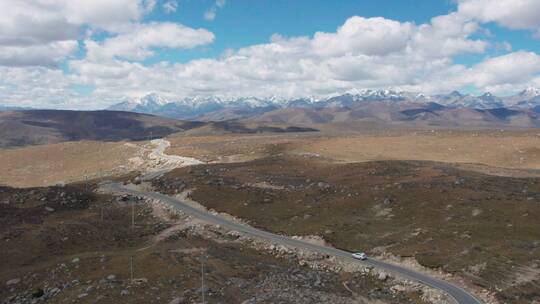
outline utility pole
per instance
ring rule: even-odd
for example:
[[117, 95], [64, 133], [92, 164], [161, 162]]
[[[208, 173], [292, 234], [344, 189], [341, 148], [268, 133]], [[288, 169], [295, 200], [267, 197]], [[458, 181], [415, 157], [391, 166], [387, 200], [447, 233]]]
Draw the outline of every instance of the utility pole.
[[206, 257], [204, 254], [201, 258], [201, 286], [202, 300], [202, 304], [205, 304], [205, 295], [204, 278], [204, 262]]
[[130, 256], [130, 275], [131, 281], [133, 284], [134, 279], [133, 270], [133, 256]]
[[132, 202], [132, 227], [134, 230], [135, 226], [135, 202]]
[[85, 184], [85, 192], [88, 192], [88, 172], [86, 169], [85, 172], [84, 178]]

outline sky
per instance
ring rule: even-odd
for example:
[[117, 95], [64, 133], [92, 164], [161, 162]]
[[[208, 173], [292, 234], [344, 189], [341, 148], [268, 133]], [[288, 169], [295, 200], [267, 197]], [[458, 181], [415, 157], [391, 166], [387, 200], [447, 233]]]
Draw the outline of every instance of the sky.
[[253, 96], [263, 98], [323, 97], [366, 89], [389, 89], [430, 94], [441, 94], [457, 90], [465, 93], [478, 94], [489, 92], [500, 95], [510, 95], [529, 87], [540, 87], [540, 14], [540, 0], [340, 0], [51, 0], [0, 0], [0, 104], [27, 107], [75, 109], [101, 109], [121, 101], [137, 99], [154, 92], [172, 101], [186, 97], [213, 96], [228, 98]]

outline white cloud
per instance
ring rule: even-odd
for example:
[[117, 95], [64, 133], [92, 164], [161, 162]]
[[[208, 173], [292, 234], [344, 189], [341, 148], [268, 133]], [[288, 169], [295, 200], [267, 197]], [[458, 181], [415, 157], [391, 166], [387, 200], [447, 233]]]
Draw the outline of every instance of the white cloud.
[[121, 32], [129, 29], [132, 23], [139, 20], [153, 9], [155, 5], [155, 0], [117, 0], [113, 1], [107, 0], [94, 0], [90, 1], [84, 0], [63, 0], [63, 2], [64, 15], [70, 23], [82, 25], [85, 24], [95, 28], [106, 30], [112, 32]]
[[[432, 23], [420, 25], [399, 22], [381, 18], [370, 18], [352, 17], [333, 33], [318, 32], [311, 37], [283, 37], [275, 34], [269, 43], [256, 45], [229, 52], [222, 58], [194, 60], [184, 64], [162, 64], [146, 67], [137, 63], [129, 63], [118, 59], [119, 54], [129, 54], [133, 57], [143, 58], [148, 50], [148, 43], [137, 43], [138, 39], [131, 37], [121, 40], [131, 41], [131, 45], [144, 45], [143, 50], [119, 47], [114, 43], [105, 43], [94, 50], [89, 46], [89, 58], [71, 62], [70, 66], [79, 76], [97, 87], [96, 94], [108, 95], [122, 95], [135, 96], [154, 91], [177, 97], [199, 95], [241, 96], [249, 95], [262, 96], [277, 95], [288, 96], [325, 95], [357, 88], [376, 88], [389, 87], [436, 92], [453, 89], [464, 84], [459, 80], [447, 81], [457, 74], [466, 72], [466, 67], [452, 64], [451, 55], [472, 52], [482, 52], [487, 46], [487, 42], [468, 38], [477, 30], [476, 24], [452, 16], [445, 18], [434, 18]], [[118, 58], [104, 64], [102, 60], [93, 59], [99, 52]], [[432, 51], [431, 44], [444, 45], [444, 50], [436, 49]]]
[[38, 106], [42, 105], [53, 106], [60, 104], [69, 105], [70, 103], [74, 105], [81, 106], [75, 98], [75, 94], [69, 90], [70, 80], [62, 71], [43, 67], [4, 67], [0, 66], [0, 100], [4, 103], [19, 106]]
[[213, 21], [215, 19], [216, 15], [216, 9], [213, 7], [206, 11], [205, 11], [204, 15], [204, 19], [208, 21]]
[[[194, 29], [179, 24], [132, 21], [141, 17], [125, 17], [123, 25], [93, 21], [97, 30], [107, 27], [110, 31], [105, 40], [96, 41], [92, 35], [85, 37], [86, 57], [68, 60], [69, 73], [41, 67], [0, 67], [0, 92], [0, 98], [6, 101], [58, 105], [52, 101], [61, 101], [63, 106], [69, 104], [97, 108], [117, 102], [126, 96], [137, 97], [150, 92], [158, 92], [172, 98], [205, 95], [217, 95], [222, 97], [279, 95], [284, 97], [321, 96], [362, 88], [391, 88], [429, 93], [437, 93], [474, 86], [479, 90], [502, 92], [540, 83], [540, 57], [534, 52], [512, 52], [508, 43], [494, 41], [481, 27], [479, 18], [468, 17], [461, 11], [433, 18], [429, 23], [421, 24], [378, 18], [351, 17], [333, 32], [317, 32], [310, 36], [286, 37], [275, 33], [268, 43], [253, 45], [235, 50], [228, 50], [219, 58], [194, 60], [183, 63], [162, 62], [147, 67], [138, 61], [151, 57], [162, 48], [191, 48], [211, 43], [215, 36], [205, 29]], [[80, 27], [68, 28], [71, 23], [66, 22], [66, 32], [46, 31], [42, 33], [35, 30], [19, 35], [0, 27], [0, 41], [11, 41], [0, 45], [0, 64], [29, 65], [36, 62], [56, 63], [74, 52], [70, 44], [78, 39]], [[483, 62], [470, 67], [454, 63], [455, 56], [470, 53], [484, 55], [489, 48], [494, 48], [504, 55], [485, 58]], [[48, 53], [48, 61], [12, 50], [1, 52], [6, 47], [41, 47], [45, 49], [28, 53]], [[76, 84], [88, 85], [96, 88], [90, 97], [80, 96], [70, 88]], [[155, 2], [138, 2], [142, 12]], [[63, 42], [64, 46], [54, 45], [47, 49], [48, 44]], [[213, 7], [222, 7], [226, 2], [216, 2]], [[30, 19], [34, 23], [46, 21]], [[50, 18], [59, 21], [54, 14]], [[34, 86], [18, 82], [26, 81]]]
[[483, 53], [488, 46], [488, 41], [476, 39], [471, 39], [470, 36], [479, 30], [478, 24], [467, 19], [456, 13], [435, 17], [432, 19], [430, 24], [419, 25], [413, 36], [413, 49], [418, 50], [422, 56], [427, 57], [451, 56], [464, 53]]
[[411, 37], [413, 29], [413, 25], [409, 23], [404, 23], [382, 18], [365, 18], [356, 16], [348, 19], [342, 27], [338, 28], [337, 33], [316, 33], [312, 41], [313, 50], [317, 53], [324, 56], [339, 56], [347, 54], [386, 55], [395, 52], [402, 51], [406, 46]]
[[96, 60], [117, 57], [133, 60], [141, 60], [154, 55], [153, 48], [182, 48], [186, 49], [210, 43], [214, 40], [214, 35], [210, 32], [204, 29], [194, 29], [179, 24], [166, 22], [164, 23], [150, 23], [135, 25], [131, 31], [108, 39], [102, 42], [96, 42], [92, 40], [88, 40], [85, 42], [87, 50], [87, 57], [91, 60]]
[[9, 65], [49, 65], [57, 63], [73, 54], [77, 49], [76, 40], [81, 38], [84, 29], [88, 28], [113, 32], [122, 32], [128, 30], [147, 13], [152, 10], [155, 4], [155, 0], [91, 0], [29, 0], [9, 1], [1, 0], [0, 5], [0, 64]]
[[226, 0], [216, 0], [214, 4], [207, 10], [205, 12], [203, 16], [205, 20], [209, 21], [213, 21], [216, 17], [218, 9], [220, 9], [224, 7], [226, 3]]
[[176, 1], [170, 0], [163, 3], [163, 8], [166, 13], [172, 13], [177, 11], [178, 7], [178, 2]]
[[512, 29], [520, 29], [533, 30], [540, 34], [540, 18], [537, 16], [540, 11], [540, 1], [536, 0], [459, 0], [458, 12], [465, 16], [485, 22], [495, 22], [502, 26]]
[[540, 75], [540, 56], [532, 52], [520, 51], [488, 59], [474, 66], [470, 72], [473, 83], [479, 87], [487, 87], [506, 84], [520, 84], [529, 80], [533, 77]]
[[37, 45], [13, 46], [4, 46], [0, 45], [0, 65], [13, 66], [27, 66], [50, 65], [54, 65], [59, 63], [72, 54], [78, 49], [78, 42], [75, 40], [62, 40], [64, 41], [51, 42], [47, 44]]

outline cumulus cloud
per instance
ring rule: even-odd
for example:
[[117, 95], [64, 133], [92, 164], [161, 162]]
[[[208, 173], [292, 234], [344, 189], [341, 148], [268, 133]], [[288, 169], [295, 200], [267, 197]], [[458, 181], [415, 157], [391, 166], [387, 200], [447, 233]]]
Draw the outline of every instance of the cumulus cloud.
[[540, 12], [540, 1], [534, 0], [499, 0], [495, 1], [489, 0], [459, 0], [458, 12], [472, 19], [476, 19], [485, 22], [495, 22], [502, 26], [512, 29], [519, 29], [532, 30], [540, 34], [540, 19], [537, 12]]
[[407, 45], [413, 31], [413, 25], [409, 23], [403, 23], [383, 18], [365, 18], [356, 16], [348, 19], [343, 26], [339, 27], [336, 33], [316, 33], [312, 41], [313, 50], [319, 54], [327, 56], [339, 56], [347, 54], [384, 55], [394, 52], [402, 51]]
[[[44, 67], [4, 67], [0, 66], [0, 99], [4, 103], [20, 106], [36, 106], [45, 105], [49, 107], [54, 107], [58, 105], [82, 107], [82, 104], [77, 101], [76, 96], [69, 88], [70, 84], [70, 77], [66, 75], [60, 70], [52, 69]], [[96, 105], [88, 105], [93, 107]]]
[[540, 56], [532, 52], [520, 51], [488, 59], [474, 66], [469, 73], [471, 78], [470, 80], [478, 87], [487, 87], [505, 84], [520, 84], [540, 74]]
[[0, 64], [11, 65], [50, 65], [58, 62], [68, 57], [77, 51], [77, 40], [81, 39], [84, 29], [88, 28], [112, 32], [122, 32], [128, 30], [147, 13], [152, 10], [155, 4], [155, 0], [95, 0], [91, 1], [81, 0], [23, 0], [19, 1], [0, 1]]
[[212, 6], [207, 10], [205, 12], [203, 16], [205, 20], [209, 21], [213, 21], [215, 18], [217, 14], [217, 11], [225, 6], [226, 2], [226, 0], [216, 0]]
[[[388, 87], [437, 92], [441, 90], [454, 89], [462, 82], [448, 82], [449, 75], [466, 71], [465, 67], [452, 64], [451, 56], [455, 54], [484, 52], [488, 42], [469, 38], [478, 29], [477, 25], [454, 16], [434, 18], [431, 23], [418, 25], [381, 18], [352, 17], [334, 32], [319, 32], [310, 37], [285, 37], [273, 34], [270, 42], [230, 51], [222, 58], [194, 60], [183, 64], [162, 64], [151, 66], [125, 62], [117, 58], [103, 66], [102, 60], [91, 60], [93, 55], [98, 53], [113, 54], [126, 53], [145, 56], [145, 52], [137, 52], [130, 48], [125, 53], [121, 47], [107, 47], [107, 42], [99, 47], [113, 51], [93, 51], [90, 46], [88, 58], [71, 62], [71, 67], [76, 74], [92, 82], [98, 88], [97, 93], [114, 92], [133, 96], [149, 91], [157, 91], [174, 96], [215, 95], [234, 97], [244, 95], [267, 96], [276, 94], [286, 97], [313, 95], [326, 95], [356, 88], [375, 88]], [[440, 48], [433, 48], [431, 44], [437, 44]], [[128, 41], [138, 41], [130, 36]]]
[[179, 2], [170, 0], [163, 3], [163, 8], [166, 13], [172, 13], [177, 11], [178, 7], [178, 3]]
[[[143, 22], [140, 17], [155, 6], [155, 1], [132, 1], [137, 9], [127, 9], [123, 17], [115, 21], [87, 18], [82, 12], [77, 17], [63, 18], [66, 9], [52, 10], [44, 18], [0, 19], [0, 32], [0, 65], [11, 65], [0, 67], [0, 98], [5, 101], [57, 105], [51, 101], [61, 101], [64, 106], [70, 102], [81, 107], [99, 107], [117, 102], [126, 97], [138, 97], [150, 92], [158, 92], [173, 99], [189, 96], [204, 96], [215, 95], [223, 97], [253, 96], [264, 97], [275, 95], [285, 97], [324, 96], [356, 89], [371, 88], [383, 88], [430, 93], [438, 93], [471, 87], [496, 92], [504, 92], [521, 89], [527, 85], [540, 84], [540, 60], [538, 54], [524, 51], [512, 52], [509, 43], [495, 41], [481, 27], [487, 18], [463, 6], [467, 0], [462, 0], [458, 11], [434, 18], [423, 24], [379, 18], [351, 17], [333, 32], [317, 32], [309, 36], [286, 37], [275, 33], [268, 42], [225, 52], [221, 57], [192, 60], [184, 63], [160, 62], [149, 66], [139, 62], [154, 55], [163, 48], [185, 49], [210, 44], [215, 36], [207, 30], [190, 28], [180, 24], [167, 22]], [[485, 54], [489, 48], [496, 50], [500, 56], [487, 56], [479, 63], [470, 67], [454, 63], [455, 56], [466, 54]], [[86, 54], [65, 61], [70, 70], [65, 73], [57, 69], [35, 66], [56, 64], [78, 50], [77, 41], [82, 41]], [[80, 30], [84, 27], [107, 32], [104, 39], [98, 40], [91, 34], [82, 39]], [[70, 88], [74, 85], [87, 85], [95, 88], [90, 96], [80, 96]], [[214, 4], [214, 13], [226, 3], [217, 0]], [[40, 28], [24, 27], [25, 21]], [[65, 8], [64, 4], [55, 4], [59, 8]], [[32, 87], [19, 82], [32, 83]]]
[[0, 65], [13, 66], [40, 66], [38, 65], [51, 66], [56, 65], [75, 52], [78, 48], [78, 42], [75, 40], [63, 40], [40, 45], [28, 45], [20, 46], [0, 45]]
[[85, 24], [95, 28], [106, 30], [112, 32], [119, 32], [129, 30], [132, 23], [141, 19], [146, 14], [153, 10], [155, 4], [155, 0], [117, 0], [113, 1], [107, 0], [94, 0], [90, 1], [84, 0], [63, 0], [62, 7], [64, 11], [64, 15], [70, 23], [80, 25]]
[[214, 40], [214, 35], [210, 32], [204, 29], [195, 29], [184, 26], [180, 24], [166, 22], [162, 23], [154, 23], [141, 24], [134, 26], [132, 30], [126, 33], [107, 39], [102, 42], [96, 42], [88, 39], [85, 43], [87, 50], [87, 57], [91, 60], [101, 60], [115, 57], [119, 57], [132, 60], [142, 60], [154, 55], [153, 48], [182, 48], [186, 49], [210, 43]]

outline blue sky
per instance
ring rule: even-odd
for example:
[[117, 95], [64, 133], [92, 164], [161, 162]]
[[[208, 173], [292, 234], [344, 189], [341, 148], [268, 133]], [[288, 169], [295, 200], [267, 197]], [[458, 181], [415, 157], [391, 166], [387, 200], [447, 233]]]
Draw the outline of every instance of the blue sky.
[[540, 0], [479, 0], [335, 1], [321, 0], [299, 1], [271, 0], [119, 0], [112, 1], [54, 0], [39, 4], [39, 0], [17, 1], [0, 2], [0, 102], [13, 105], [73, 108], [100, 108], [121, 100], [136, 99], [150, 93], [157, 93], [172, 101], [186, 97], [215, 96], [224, 98], [246, 96], [289, 98], [311, 96], [319, 97], [365, 89], [392, 89], [436, 94], [456, 90], [476, 94], [488, 91], [501, 95], [513, 94], [527, 87], [540, 87], [540, 31]]
[[[431, 1], [421, 0], [397, 1], [393, 0], [369, 1], [340, 1], [318, 0], [302, 1], [272, 0], [251, 1], [247, 0], [229, 1], [213, 21], [209, 22], [202, 17], [204, 13], [213, 2], [209, 0], [189, 0], [181, 3], [178, 12], [166, 13], [162, 10], [157, 10], [145, 19], [150, 20], [172, 21], [182, 23], [191, 27], [204, 27], [216, 34], [216, 39], [212, 45], [194, 50], [185, 51], [173, 50], [164, 50], [148, 63], [152, 63], [163, 60], [186, 62], [192, 59], [208, 57], [217, 57], [227, 49], [235, 49], [255, 44], [268, 42], [272, 34], [277, 33], [287, 36], [296, 36], [311, 35], [318, 31], [331, 32], [343, 24], [344, 20], [355, 15], [367, 17], [383, 17], [404, 22], [414, 22], [418, 24], [429, 22], [434, 16], [443, 15], [456, 10], [457, 4], [448, 0], [435, 0]], [[540, 53], [540, 40], [533, 38], [532, 32], [525, 30], [510, 30], [491, 22], [483, 25], [494, 36], [490, 38], [508, 42], [517, 50], [528, 50]], [[484, 55], [456, 58], [458, 62], [469, 65], [480, 62]], [[501, 53], [494, 49], [492, 54]]]
[[399, 21], [413, 21], [417, 23], [428, 22], [433, 16], [445, 14], [455, 8], [455, 4], [442, 0], [427, 1], [423, 0], [398, 1], [394, 0], [368, 1], [341, 1], [319, 0], [300, 1], [274, 0], [248, 0], [228, 1], [213, 21], [209, 22], [202, 17], [204, 13], [213, 2], [209, 0], [188, 0], [180, 3], [178, 11], [168, 14], [161, 10], [157, 10], [148, 16], [145, 20], [175, 21], [195, 28], [204, 27], [216, 34], [216, 40], [212, 45], [195, 50], [182, 52], [174, 51], [165, 51], [162, 57], [169, 60], [186, 61], [194, 58], [219, 56], [223, 51], [230, 48], [234, 49], [268, 42], [272, 34], [277, 33], [287, 36], [296, 36], [311, 35], [318, 31], [332, 32], [348, 18], [355, 15], [370, 17], [382, 16]]

